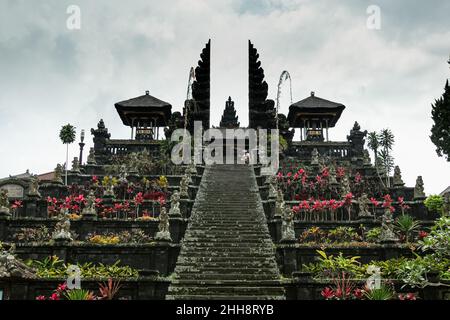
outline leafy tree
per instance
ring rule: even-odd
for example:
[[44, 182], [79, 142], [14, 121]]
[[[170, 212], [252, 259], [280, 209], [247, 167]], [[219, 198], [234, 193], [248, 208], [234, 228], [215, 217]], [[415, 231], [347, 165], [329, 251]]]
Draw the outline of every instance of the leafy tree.
[[[445, 91], [441, 98], [437, 99], [432, 107], [432, 118], [434, 122], [433, 126], [432, 126], [430, 139], [437, 148], [436, 151], [439, 157], [446, 155], [446, 160], [450, 162], [450, 90], [449, 81], [447, 80], [445, 87]], [[449, 62], [450, 65], [450, 59]]]
[[62, 142], [67, 146], [66, 151], [66, 155], [65, 174], [65, 184], [67, 185], [68, 162], [68, 146], [75, 141], [76, 131], [75, 132], [75, 127], [69, 124], [63, 126], [60, 131], [59, 136]]

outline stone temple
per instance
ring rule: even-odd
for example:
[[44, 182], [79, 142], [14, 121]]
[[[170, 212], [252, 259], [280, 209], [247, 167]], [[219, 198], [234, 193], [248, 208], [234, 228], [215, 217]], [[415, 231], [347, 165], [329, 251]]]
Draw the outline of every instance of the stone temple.
[[[54, 171], [42, 175], [22, 174], [0, 179], [0, 299], [51, 299], [58, 285], [69, 283], [68, 270], [75, 270], [83, 288], [102, 298], [98, 290], [98, 282], [121, 281], [116, 298], [131, 299], [291, 299], [361, 299], [369, 297], [377, 288], [367, 289], [367, 281], [378, 272], [382, 279], [389, 279], [390, 298], [417, 297], [423, 299], [444, 299], [450, 296], [448, 259], [442, 270], [428, 269], [427, 279], [436, 279], [442, 285], [424, 286], [405, 283], [405, 276], [399, 273], [405, 260], [415, 261], [417, 255], [427, 255], [416, 245], [433, 232], [433, 226], [441, 214], [427, 209], [422, 178], [418, 176], [416, 186], [405, 186], [397, 166], [392, 175], [373, 164], [367, 145], [367, 134], [356, 121], [345, 141], [334, 141], [328, 130], [339, 125], [340, 115], [350, 107], [320, 97], [314, 92], [290, 106], [288, 115], [277, 113], [275, 101], [268, 98], [268, 86], [258, 51], [249, 40], [248, 47], [248, 129], [279, 129], [280, 139], [286, 144], [279, 153], [280, 167], [274, 174], [265, 174], [261, 164], [172, 164], [170, 135], [178, 128], [194, 134], [194, 122], [199, 121], [205, 130], [213, 127], [210, 122], [210, 81], [211, 41], [207, 41], [200, 55], [191, 89], [192, 95], [178, 112], [171, 104], [153, 96], [148, 90], [143, 95], [116, 103], [115, 108], [122, 124], [130, 128], [130, 138], [116, 139], [101, 119], [92, 130], [93, 146], [83, 157], [84, 139], [80, 143], [80, 156], [74, 159], [68, 173], [68, 184], [64, 184], [65, 167], [59, 163]], [[233, 100], [228, 97], [219, 126], [219, 130], [241, 128]], [[348, 296], [338, 291], [335, 284], [346, 277], [352, 277], [352, 289]], [[417, 223], [407, 229], [399, 223], [406, 214]], [[346, 267], [337, 265], [340, 257], [359, 257]]]

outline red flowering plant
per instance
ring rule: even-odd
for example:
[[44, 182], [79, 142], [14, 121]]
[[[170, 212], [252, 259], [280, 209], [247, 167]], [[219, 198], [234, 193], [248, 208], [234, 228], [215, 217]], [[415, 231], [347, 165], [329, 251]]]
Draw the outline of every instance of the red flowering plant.
[[309, 220], [310, 219], [309, 215], [310, 217], [311, 208], [308, 200], [302, 200], [304, 201], [300, 202], [299, 207], [302, 211], [303, 213], [303, 217], [305, 221]]
[[398, 197], [398, 206], [400, 207], [402, 215], [404, 215], [407, 210], [411, 207], [404, 202], [404, 198], [402, 197]]
[[337, 178], [341, 178], [345, 176], [345, 169], [342, 167], [338, 167], [336, 171], [336, 176]]
[[361, 299], [363, 295], [362, 290], [358, 288], [356, 288], [355, 284], [351, 281], [350, 276], [344, 272], [343, 272], [333, 279], [333, 287], [326, 287], [322, 290], [321, 295], [327, 300], [350, 300]]
[[378, 202], [373, 196], [372, 198], [371, 196], [370, 201], [372, 205], [373, 210], [374, 218], [376, 217], [376, 209], [380, 204], [379, 200]]
[[328, 202], [328, 209], [330, 213], [331, 222], [332, 221], [337, 221], [337, 211], [343, 204], [343, 202], [335, 200], [336, 199], [330, 199]]
[[58, 215], [59, 213], [59, 212], [57, 204], [58, 204], [58, 200], [54, 197], [47, 196], [47, 213], [48, 217], [52, 217]]
[[393, 200], [389, 194], [386, 194], [383, 198], [384, 200], [382, 206], [383, 208], [387, 208], [388, 209], [392, 212], [396, 211], [395, 210], [395, 209], [392, 205]]
[[353, 198], [353, 194], [350, 192], [344, 196], [343, 202], [343, 206], [345, 206], [347, 210], [348, 218], [349, 222], [351, 219], [351, 213]]
[[417, 300], [417, 297], [415, 293], [407, 293], [405, 294], [399, 294], [398, 297], [399, 300], [408, 300], [412, 301]]
[[18, 213], [19, 209], [23, 207], [23, 202], [19, 200], [16, 200], [12, 203], [11, 208], [13, 213], [13, 217], [17, 217], [18, 215]]
[[143, 204], [144, 200], [142, 193], [143, 192], [139, 192], [136, 196], [135, 195], [134, 202], [136, 210], [136, 218], [139, 218], [139, 210], [141, 205]]
[[429, 235], [428, 234], [428, 233], [422, 230], [420, 232], [419, 230], [418, 236], [420, 240], [422, 240]]
[[323, 214], [324, 208], [322, 203], [323, 202], [319, 200], [315, 200], [313, 201], [312, 210], [312, 214], [313, 212], [312, 219], [313, 221], [317, 221], [320, 220], [320, 215]]

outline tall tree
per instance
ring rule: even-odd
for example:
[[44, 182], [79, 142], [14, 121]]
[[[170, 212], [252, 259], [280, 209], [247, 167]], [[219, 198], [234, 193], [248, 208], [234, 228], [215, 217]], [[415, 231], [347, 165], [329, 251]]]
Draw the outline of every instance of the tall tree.
[[380, 150], [379, 155], [380, 161], [383, 166], [386, 173], [386, 185], [390, 188], [390, 182], [389, 177], [390, 173], [394, 167], [394, 159], [392, 155], [392, 150], [394, 143], [394, 135], [390, 129], [382, 129], [379, 135], [379, 139], [380, 145], [382, 149]]
[[[432, 103], [432, 118], [434, 122], [433, 127], [432, 125], [430, 140], [435, 144], [437, 153], [440, 157], [444, 155], [446, 156], [446, 160], [450, 162], [450, 89], [449, 82], [447, 79], [445, 87], [445, 90], [441, 98], [437, 99], [434, 105]], [[450, 60], [448, 62], [450, 65]]]
[[66, 151], [66, 155], [65, 174], [65, 185], [67, 185], [68, 167], [68, 146], [75, 141], [76, 132], [75, 131], [75, 127], [69, 124], [65, 125], [61, 129], [59, 136], [62, 142], [67, 146]]

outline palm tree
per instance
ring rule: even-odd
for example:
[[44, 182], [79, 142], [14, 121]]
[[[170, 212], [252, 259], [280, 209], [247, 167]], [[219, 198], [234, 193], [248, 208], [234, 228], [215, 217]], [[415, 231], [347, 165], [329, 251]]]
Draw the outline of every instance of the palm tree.
[[389, 176], [394, 166], [394, 160], [391, 154], [392, 149], [394, 142], [394, 136], [390, 129], [383, 129], [379, 135], [379, 139], [380, 145], [382, 149], [379, 153], [380, 160], [386, 172], [386, 184], [389, 188], [390, 184]]
[[69, 124], [67, 124], [61, 128], [59, 136], [62, 142], [67, 146], [66, 149], [66, 155], [65, 176], [65, 185], [67, 185], [68, 162], [68, 146], [75, 141], [76, 132], [75, 131], [75, 127]]
[[368, 135], [368, 148], [372, 150], [374, 154], [374, 165], [378, 176], [384, 188], [386, 188], [386, 186], [381, 178], [379, 171], [380, 161], [379, 151], [378, 150], [380, 146], [379, 135], [374, 131], [375, 132], [370, 132]]

